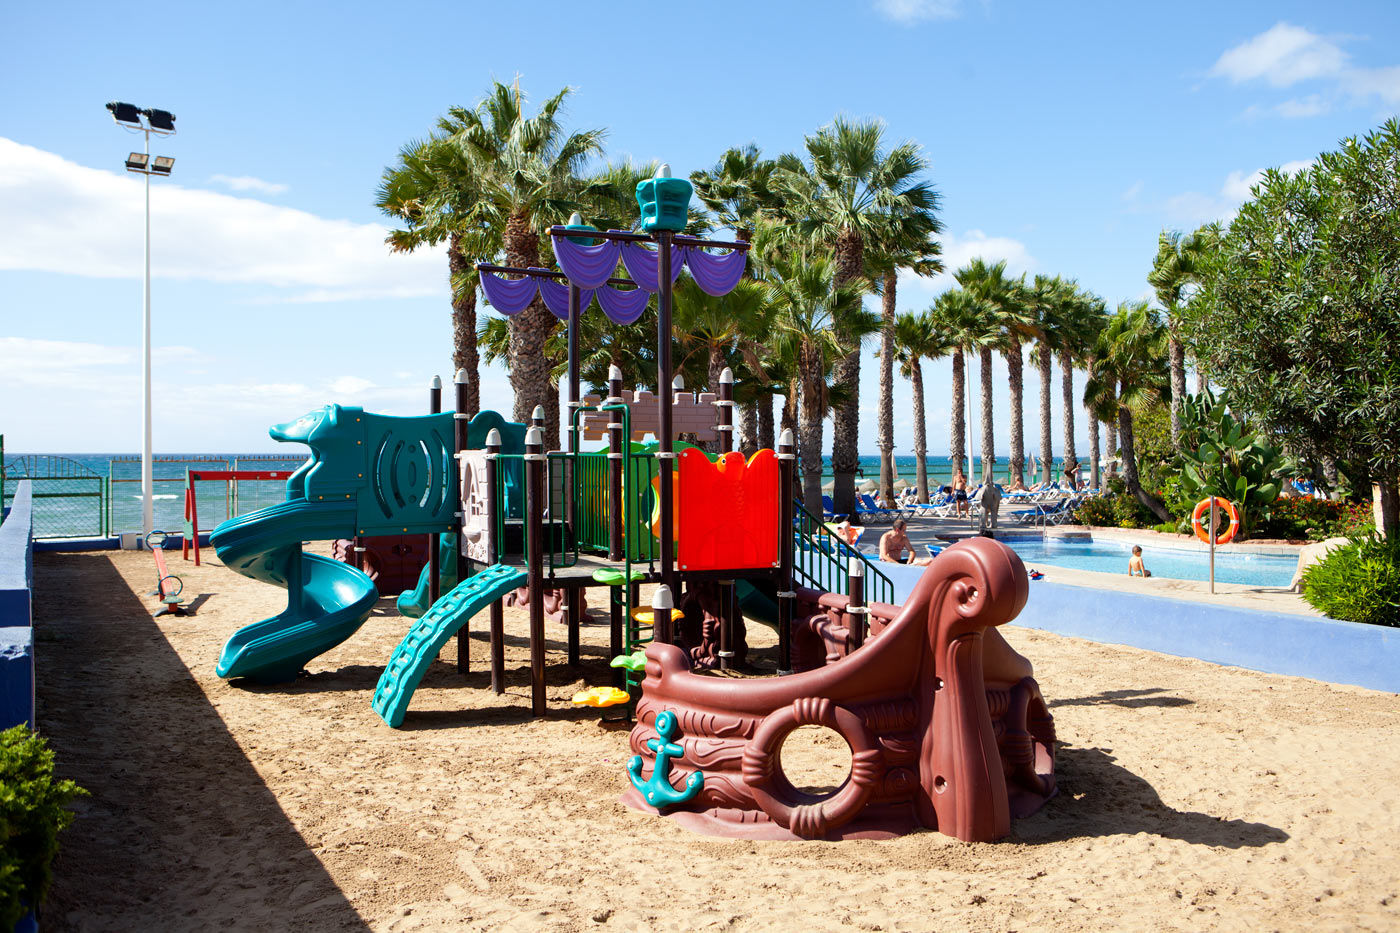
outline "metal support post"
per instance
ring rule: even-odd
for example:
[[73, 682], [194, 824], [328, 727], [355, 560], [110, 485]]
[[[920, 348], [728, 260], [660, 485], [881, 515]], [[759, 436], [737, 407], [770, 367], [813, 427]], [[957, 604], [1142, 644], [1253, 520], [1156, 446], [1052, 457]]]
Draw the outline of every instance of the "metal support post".
[[778, 671], [780, 675], [792, 673], [791, 636], [794, 612], [795, 594], [793, 583], [795, 536], [793, 527], [795, 510], [795, 469], [794, 438], [791, 429], [785, 429], [780, 436], [776, 457], [779, 461], [780, 547], [777, 588], [778, 612]]
[[[436, 603], [440, 596], [440, 570], [439, 537], [438, 533], [434, 532], [428, 535], [429, 598], [430, 604]], [[442, 387], [440, 378], [435, 374], [430, 382], [429, 414], [436, 414], [441, 412], [442, 397]]]
[[[490, 527], [488, 559], [492, 565], [499, 563], [501, 544], [497, 531], [502, 525], [497, 521], [504, 504], [498, 495], [499, 481], [499, 464], [498, 459], [502, 440], [498, 430], [492, 427], [486, 438], [486, 474], [487, 498], [486, 519]], [[493, 691], [498, 695], [504, 692], [504, 655], [503, 606], [501, 600], [496, 600], [489, 608], [489, 638], [491, 681]], [[464, 665], [467, 656], [465, 652], [459, 652], [459, 668], [465, 673]]]
[[846, 612], [850, 621], [848, 631], [848, 651], [855, 651], [863, 644], [865, 637], [869, 610], [865, 603], [865, 570], [863, 561], [852, 559], [848, 568], [848, 603]]
[[525, 443], [527, 568], [528, 576], [530, 655], [532, 711], [537, 717], [546, 713], [545, 675], [545, 648], [543, 566], [543, 515], [545, 507], [545, 478], [546, 456], [544, 452], [543, 433], [540, 427], [533, 425], [527, 430]]
[[673, 386], [672, 347], [672, 232], [659, 230], [655, 235], [658, 248], [658, 271], [660, 290], [658, 297], [657, 351], [658, 369], [658, 436], [659, 506], [661, 511], [660, 534], [661, 582], [668, 587], [674, 588], [674, 494], [672, 466], [675, 458], [672, 431]]

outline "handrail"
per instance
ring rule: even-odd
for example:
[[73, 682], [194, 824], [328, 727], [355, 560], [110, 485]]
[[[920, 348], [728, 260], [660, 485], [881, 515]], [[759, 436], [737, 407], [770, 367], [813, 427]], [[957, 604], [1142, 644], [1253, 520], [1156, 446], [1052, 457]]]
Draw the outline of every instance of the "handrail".
[[894, 597], [894, 584], [885, 572], [865, 555], [833, 534], [819, 517], [808, 511], [800, 501], [794, 501], [796, 518], [794, 532], [800, 547], [794, 565], [794, 573], [814, 589], [830, 592], [844, 593], [848, 586], [849, 564], [852, 557], [865, 565], [866, 597], [868, 601], [891, 602]]

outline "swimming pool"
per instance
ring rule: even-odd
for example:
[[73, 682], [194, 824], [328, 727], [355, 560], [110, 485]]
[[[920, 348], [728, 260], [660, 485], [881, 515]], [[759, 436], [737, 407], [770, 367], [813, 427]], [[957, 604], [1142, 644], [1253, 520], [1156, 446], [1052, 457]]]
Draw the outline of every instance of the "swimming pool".
[[[1106, 540], [1089, 541], [1029, 538], [1023, 539], [1010, 538], [1001, 540], [1018, 553], [1029, 569], [1041, 564], [1081, 570], [1126, 574], [1132, 543]], [[1220, 582], [1272, 587], [1287, 587], [1296, 568], [1297, 556], [1244, 553], [1217, 548], [1215, 563], [1215, 580]], [[1144, 564], [1154, 576], [1199, 581], [1209, 581], [1208, 552], [1152, 545], [1142, 544]]]

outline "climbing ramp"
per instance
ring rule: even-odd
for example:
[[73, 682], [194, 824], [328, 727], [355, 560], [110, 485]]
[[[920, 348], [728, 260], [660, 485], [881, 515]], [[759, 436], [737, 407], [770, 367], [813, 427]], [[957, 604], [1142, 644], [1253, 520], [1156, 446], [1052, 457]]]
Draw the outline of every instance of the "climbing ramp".
[[395, 649], [378, 683], [372, 702], [373, 710], [391, 727], [400, 726], [416, 689], [429, 666], [451, 636], [475, 614], [525, 583], [527, 576], [525, 570], [496, 564], [470, 577], [444, 595], [420, 618], [413, 623], [403, 640]]

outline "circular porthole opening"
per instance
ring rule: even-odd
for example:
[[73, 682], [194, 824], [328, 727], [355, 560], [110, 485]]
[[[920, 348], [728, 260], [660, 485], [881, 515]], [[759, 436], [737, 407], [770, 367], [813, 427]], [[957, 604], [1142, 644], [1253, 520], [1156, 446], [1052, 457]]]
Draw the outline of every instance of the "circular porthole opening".
[[796, 729], [788, 735], [782, 744], [779, 755], [782, 770], [793, 787], [800, 792], [815, 796], [834, 794], [849, 777], [852, 757], [851, 748], [839, 733], [825, 726], [807, 725]]

